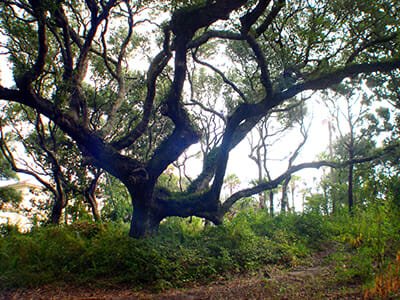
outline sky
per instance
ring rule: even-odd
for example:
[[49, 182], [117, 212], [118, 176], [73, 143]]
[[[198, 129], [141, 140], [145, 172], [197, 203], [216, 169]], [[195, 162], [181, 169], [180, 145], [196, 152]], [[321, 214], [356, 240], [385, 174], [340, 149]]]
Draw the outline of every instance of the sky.
[[[313, 125], [310, 128], [308, 139], [302, 149], [300, 154], [294, 162], [294, 165], [306, 162], [317, 161], [317, 156], [323, 152], [327, 151], [329, 143], [329, 139], [328, 126], [326, 121], [327, 117], [325, 114], [324, 107], [314, 99], [310, 99], [308, 103], [309, 109], [309, 118]], [[232, 151], [229, 162], [227, 174], [232, 173], [238, 175], [244, 186], [248, 185], [252, 179], [258, 178], [256, 164], [248, 158], [249, 151], [249, 147], [245, 139], [237, 148]], [[271, 169], [272, 177], [274, 178], [280, 175], [287, 169], [288, 161], [286, 158], [281, 161], [277, 160], [283, 157], [282, 152], [287, 153], [285, 150], [297, 148], [298, 142], [298, 133], [293, 132], [282, 139], [272, 152], [271, 157], [275, 159], [269, 162]], [[302, 177], [298, 183], [298, 192], [295, 196], [295, 204], [297, 212], [302, 209], [302, 195], [300, 190], [304, 188], [316, 188], [315, 186], [321, 177], [323, 173], [322, 169], [305, 169], [293, 174]]]

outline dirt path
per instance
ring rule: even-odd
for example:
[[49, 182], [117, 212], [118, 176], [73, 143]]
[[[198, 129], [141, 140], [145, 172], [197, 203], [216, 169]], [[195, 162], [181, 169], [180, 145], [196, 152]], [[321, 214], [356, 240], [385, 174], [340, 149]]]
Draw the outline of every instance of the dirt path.
[[22, 291], [21, 290], [6, 294], [0, 294], [0, 299], [75, 299], [120, 299], [197, 299], [293, 299], [314, 300], [327, 299], [362, 299], [360, 286], [339, 286], [334, 280], [334, 268], [323, 264], [324, 253], [320, 253], [306, 266], [301, 266], [296, 269], [286, 270], [275, 268], [269, 268], [256, 274], [237, 276], [228, 280], [222, 280], [208, 285], [181, 289], [172, 289], [159, 293], [155, 293], [143, 291], [135, 292], [127, 288], [107, 290], [103, 289], [73, 288], [63, 288], [45, 287], [38, 289]]

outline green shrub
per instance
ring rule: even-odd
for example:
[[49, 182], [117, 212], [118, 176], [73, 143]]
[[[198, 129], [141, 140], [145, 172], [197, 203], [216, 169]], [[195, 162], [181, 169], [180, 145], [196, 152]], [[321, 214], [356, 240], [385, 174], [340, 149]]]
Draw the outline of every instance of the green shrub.
[[373, 279], [389, 262], [393, 260], [397, 252], [400, 248], [400, 227], [399, 212], [397, 208], [388, 202], [377, 202], [365, 207], [360, 207], [355, 211], [353, 216], [346, 214], [338, 216], [331, 222], [332, 227], [335, 233], [335, 240], [343, 246], [335, 254], [337, 262], [337, 268], [338, 280], [345, 281], [367, 282]]
[[31, 232], [24, 234], [12, 231], [0, 240], [0, 268], [3, 272], [0, 276], [0, 284], [3, 288], [12, 287], [29, 287], [52, 283], [59, 283], [112, 285], [124, 283], [136, 288], [145, 287], [157, 290], [172, 287], [179, 287], [190, 282], [206, 282], [229, 274], [256, 270], [272, 263], [297, 264], [300, 258], [309, 254], [308, 242], [315, 237], [317, 228], [323, 227], [317, 217], [304, 217], [297, 215], [287, 215], [271, 218], [265, 213], [248, 210], [240, 213], [236, 217], [220, 226], [204, 226], [203, 221], [197, 218], [189, 219], [171, 218], [162, 223], [158, 235], [147, 239], [137, 240], [128, 237], [126, 225], [77, 222], [69, 226], [51, 226], [34, 228]]
[[0, 224], [0, 237], [4, 237], [14, 233], [18, 233], [19, 232], [19, 228], [18, 225], [8, 224], [10, 223], [6, 223], [4, 224]]

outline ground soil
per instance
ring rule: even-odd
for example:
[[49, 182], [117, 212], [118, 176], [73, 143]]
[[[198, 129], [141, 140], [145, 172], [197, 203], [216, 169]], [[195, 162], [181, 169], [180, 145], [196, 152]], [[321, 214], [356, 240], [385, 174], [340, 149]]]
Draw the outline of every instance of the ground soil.
[[200, 286], [192, 286], [181, 289], [171, 289], [160, 292], [144, 291], [135, 291], [128, 287], [108, 288], [59, 287], [49, 286], [33, 289], [4, 292], [0, 295], [0, 299], [75, 299], [84, 299], [88, 300], [97, 299], [163, 299], [247, 299], [300, 299], [304, 300], [319, 299], [362, 299], [362, 290], [361, 285], [340, 284], [335, 278], [333, 263], [327, 264], [325, 258], [330, 252], [326, 250], [318, 253], [310, 260], [303, 262], [300, 266], [289, 268], [270, 266], [256, 273], [237, 275], [219, 280], [209, 284]]

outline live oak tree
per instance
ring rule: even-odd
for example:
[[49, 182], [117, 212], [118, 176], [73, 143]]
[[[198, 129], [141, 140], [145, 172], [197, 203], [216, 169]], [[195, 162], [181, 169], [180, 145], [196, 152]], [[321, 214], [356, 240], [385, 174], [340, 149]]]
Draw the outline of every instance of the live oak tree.
[[[170, 216], [199, 216], [219, 224], [227, 211], [240, 198], [255, 194], [270, 187], [272, 183], [262, 182], [257, 186], [236, 192], [223, 203], [219, 200], [230, 152], [268, 112], [306, 91], [327, 89], [348, 77], [374, 78], [378, 74], [381, 78], [400, 67], [399, 44], [399, 1], [364, 1], [242, 0], [173, 1], [85, 0], [43, 1], [33, 0], [3, 0], [0, 4], [1, 33], [9, 39], [1, 45], [1, 52], [9, 55], [15, 83], [13, 87], [0, 86], [0, 99], [21, 103], [35, 109], [37, 113], [53, 121], [78, 147], [87, 163], [102, 169], [119, 179], [128, 188], [133, 207], [130, 236], [143, 237], [155, 231], [163, 218]], [[224, 107], [217, 111], [225, 120], [220, 142], [205, 154], [202, 171], [183, 192], [172, 192], [157, 185], [158, 178], [190, 146], [199, 142], [202, 134], [188, 101], [187, 83], [189, 67], [201, 64], [199, 60], [206, 61], [209, 71], [220, 75], [224, 88]], [[284, 174], [270, 182], [281, 181], [302, 166], [293, 166]], [[241, 68], [236, 59], [245, 60], [245, 68]], [[204, 112], [208, 109], [205, 105], [199, 106]]]

